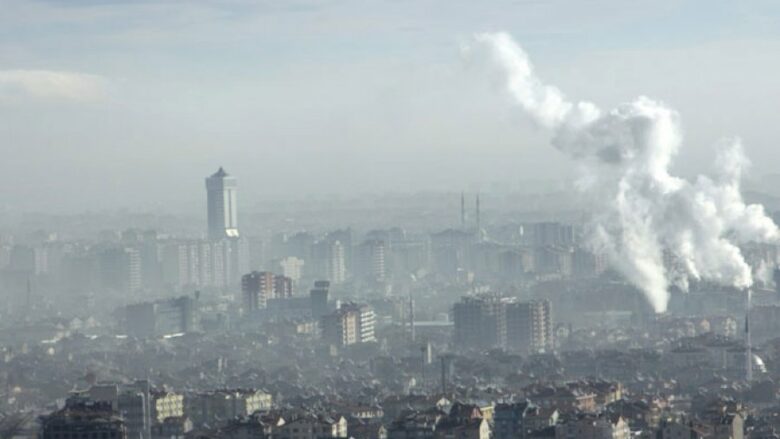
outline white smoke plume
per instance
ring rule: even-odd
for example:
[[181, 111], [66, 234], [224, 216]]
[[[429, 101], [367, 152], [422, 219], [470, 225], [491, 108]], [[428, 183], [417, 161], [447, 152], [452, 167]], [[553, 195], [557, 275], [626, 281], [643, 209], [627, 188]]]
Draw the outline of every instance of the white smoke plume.
[[759, 205], [745, 205], [740, 192], [741, 173], [748, 162], [737, 139], [722, 142], [711, 174], [689, 181], [670, 174], [669, 167], [681, 144], [679, 113], [657, 101], [644, 96], [606, 112], [589, 102], [570, 102], [557, 87], [545, 84], [537, 77], [526, 53], [505, 33], [477, 34], [475, 44], [465, 49], [471, 54], [486, 54], [497, 67], [510, 95], [539, 125], [553, 131], [553, 146], [577, 160], [583, 170], [582, 189], [600, 204], [594, 205], [590, 237], [593, 245], [607, 254], [613, 266], [644, 292], [656, 312], [666, 311], [670, 284], [686, 290], [689, 280], [705, 280], [745, 289], [753, 284], [752, 271], [740, 251], [738, 244], [750, 242], [775, 242], [780, 236], [778, 228]]

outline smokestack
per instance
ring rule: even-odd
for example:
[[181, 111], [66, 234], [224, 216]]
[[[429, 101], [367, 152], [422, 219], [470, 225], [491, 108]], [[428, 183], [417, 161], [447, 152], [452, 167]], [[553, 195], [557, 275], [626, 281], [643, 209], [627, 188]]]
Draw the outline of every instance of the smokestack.
[[466, 225], [466, 220], [465, 199], [465, 195], [463, 191], [461, 194], [461, 219], [460, 217], [461, 223], [461, 229], [465, 231]]
[[[582, 188], [594, 202], [588, 209], [596, 213], [589, 225], [591, 243], [607, 256], [613, 266], [642, 291], [657, 313], [666, 312], [671, 285], [687, 291], [689, 279], [699, 279], [733, 287], [741, 291], [753, 285], [753, 271], [740, 250], [740, 243], [776, 243], [780, 237], [780, 231], [761, 205], [745, 203], [740, 194], [742, 173], [748, 161], [737, 138], [722, 141], [711, 173], [688, 181], [671, 173], [673, 161], [683, 144], [679, 113], [662, 103], [643, 96], [607, 112], [588, 101], [571, 101], [557, 88], [537, 76], [527, 54], [505, 32], [476, 35], [476, 45], [465, 50], [485, 49], [489, 58], [499, 66], [507, 91], [517, 104], [539, 125], [551, 130], [553, 146], [577, 161], [586, 184]], [[667, 267], [667, 254], [686, 263]]]
[[752, 343], [750, 329], [749, 317], [751, 306], [751, 300], [752, 290], [747, 289], [746, 311], [745, 316], [745, 331], [746, 351], [746, 355], [745, 359], [746, 363], [746, 373], [745, 378], [748, 383], [752, 381], [753, 377]]

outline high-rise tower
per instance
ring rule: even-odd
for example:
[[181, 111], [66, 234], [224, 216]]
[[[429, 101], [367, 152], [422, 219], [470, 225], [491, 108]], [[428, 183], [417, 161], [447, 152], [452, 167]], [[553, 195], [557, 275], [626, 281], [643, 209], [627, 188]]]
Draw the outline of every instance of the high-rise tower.
[[208, 237], [212, 240], [219, 240], [225, 238], [237, 238], [239, 234], [237, 226], [237, 199], [236, 194], [237, 186], [237, 182], [235, 178], [227, 174], [221, 166], [217, 172], [206, 179], [207, 199], [208, 231]]

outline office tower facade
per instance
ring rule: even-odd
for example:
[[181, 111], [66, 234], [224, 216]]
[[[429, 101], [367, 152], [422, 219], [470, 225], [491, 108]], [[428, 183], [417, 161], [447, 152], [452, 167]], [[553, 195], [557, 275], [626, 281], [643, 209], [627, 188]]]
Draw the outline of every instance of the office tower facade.
[[221, 166], [217, 172], [206, 179], [207, 201], [208, 237], [212, 240], [218, 240], [226, 238], [237, 238], [239, 235], [237, 221], [237, 182], [235, 178], [227, 174]]

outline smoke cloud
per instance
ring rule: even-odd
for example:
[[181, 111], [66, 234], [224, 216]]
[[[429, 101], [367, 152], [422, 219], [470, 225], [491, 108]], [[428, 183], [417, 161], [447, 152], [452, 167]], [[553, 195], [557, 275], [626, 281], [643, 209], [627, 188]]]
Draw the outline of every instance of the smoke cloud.
[[595, 200], [588, 236], [593, 247], [607, 254], [613, 266], [644, 292], [656, 312], [665, 312], [669, 298], [669, 286], [674, 285], [686, 290], [691, 279], [710, 281], [739, 288], [747, 288], [753, 284], [752, 270], [740, 251], [739, 245], [748, 242], [776, 242], [779, 236], [778, 228], [759, 205], [745, 205], [740, 192], [741, 175], [748, 163], [738, 139], [722, 140], [711, 173], [691, 181], [670, 174], [669, 167], [681, 144], [680, 120], [678, 113], [662, 103], [643, 96], [605, 112], [590, 102], [570, 102], [558, 88], [543, 83], [536, 75], [526, 53], [505, 33], [477, 34], [474, 44], [465, 49], [471, 55], [486, 55], [496, 67], [511, 97], [539, 125], [553, 132], [553, 146], [576, 160], [582, 170], [581, 189]]

